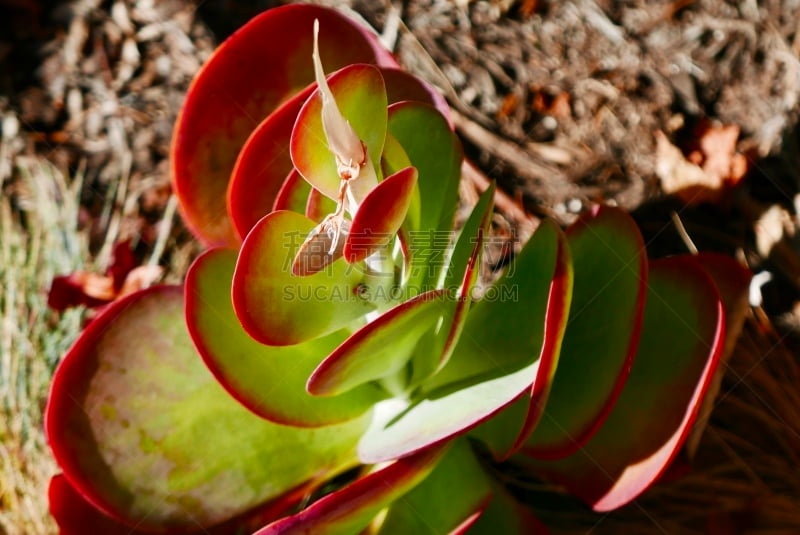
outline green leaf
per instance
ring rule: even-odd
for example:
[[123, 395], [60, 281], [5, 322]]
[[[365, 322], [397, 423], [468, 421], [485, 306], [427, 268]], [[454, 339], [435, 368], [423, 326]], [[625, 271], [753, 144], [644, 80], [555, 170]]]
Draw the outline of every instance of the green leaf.
[[336, 208], [336, 203], [332, 200], [324, 195], [317, 189], [312, 188], [308, 195], [305, 207], [305, 216], [316, 222], [320, 222], [329, 214], [333, 213]]
[[443, 458], [425, 479], [401, 498], [395, 501], [388, 509], [384, 518], [376, 522], [378, 534], [388, 535], [401, 534], [437, 535], [445, 533], [463, 533], [477, 520], [492, 498], [492, 492], [490, 480], [466, 440], [457, 440], [451, 445]]
[[[451, 303], [443, 317], [442, 323], [435, 336], [419, 345], [420, 350], [415, 353], [412, 362], [412, 378], [410, 383], [413, 388], [444, 367], [450, 358], [463, 329], [472, 300], [472, 294], [480, 266], [480, 257], [484, 244], [484, 237], [488, 232], [492, 213], [495, 187], [493, 183], [482, 195], [461, 230], [449, 258], [448, 268], [441, 286], [445, 291], [456, 297]], [[426, 266], [416, 266], [418, 270]]]
[[388, 102], [392, 104], [407, 101], [413, 101], [430, 105], [437, 109], [450, 125], [450, 129], [454, 130], [450, 116], [450, 109], [445, 98], [440, 91], [416, 76], [401, 68], [379, 66], [380, 70], [385, 82], [387, 93]]
[[511, 282], [504, 295], [512, 298], [502, 301], [498, 292], [497, 299], [478, 302], [469, 314], [462, 334], [450, 360], [441, 371], [422, 384], [408, 402], [400, 400], [383, 402], [372, 423], [359, 443], [358, 452], [363, 462], [378, 462], [413, 452], [465, 432], [491, 417], [536, 386], [549, 382], [555, 359], [553, 355], [542, 353], [542, 348], [558, 345], [544, 337], [560, 337], [560, 329], [545, 330], [546, 317], [558, 318], [567, 315], [570, 275], [556, 272], [556, 265], [568, 265], [563, 235], [553, 223], [547, 223], [540, 227], [518, 258], [522, 265], [513, 278], [509, 275], [506, 280]]
[[409, 166], [386, 178], [366, 195], [352, 221], [350, 232], [345, 242], [343, 254], [347, 263], [354, 263], [363, 260], [378, 249], [388, 244], [395, 236], [406, 217], [417, 182], [417, 170]]
[[691, 257], [674, 257], [652, 263], [649, 280], [647, 304], [639, 349], [628, 379], [617, 402], [603, 426], [579, 451], [564, 459], [553, 462], [533, 461], [533, 467], [564, 485], [598, 511], [612, 510], [636, 498], [663, 473], [687, 437], [720, 356], [724, 337], [724, 317], [718, 294], [713, 283]]
[[230, 176], [239, 151], [250, 134], [269, 113], [314, 80], [312, 57], [313, 21], [318, 19], [322, 28], [320, 46], [322, 59], [327, 68], [334, 70], [350, 64], [364, 62], [396, 67], [396, 62], [374, 34], [334, 10], [312, 5], [290, 5], [269, 10], [251, 20], [222, 44], [205, 64], [193, 81], [175, 128], [171, 151], [171, 176], [185, 222], [192, 232], [207, 245], [238, 246], [239, 242], [227, 212], [226, 195]]
[[280, 106], [263, 121], [252, 133], [244, 144], [233, 168], [227, 192], [228, 209], [231, 220], [241, 241], [263, 216], [270, 212], [289, 174], [293, 171], [292, 162], [288, 151], [289, 139], [299, 110], [312, 91], [309, 87]]
[[325, 396], [340, 394], [366, 382], [387, 377], [401, 370], [410, 357], [424, 332], [433, 328], [447, 307], [446, 295], [440, 291], [432, 291], [417, 296], [394, 307], [364, 326], [350, 337], [324, 360], [309, 378], [307, 388], [311, 394]]
[[303, 215], [288, 211], [269, 213], [254, 227], [242, 245], [234, 274], [232, 292], [234, 310], [247, 333], [259, 342], [270, 345], [292, 345], [334, 332], [348, 325], [374, 308], [372, 304], [360, 296], [359, 287], [364, 275], [355, 267], [340, 261], [313, 275], [298, 277], [291, 274], [292, 262], [307, 234], [315, 224]]
[[[383, 79], [378, 69], [370, 65], [360, 64], [346, 67], [328, 77], [328, 82], [339, 109], [366, 147], [374, 165], [379, 166], [387, 129], [387, 97]], [[312, 186], [330, 198], [337, 199], [340, 181], [335, 157], [330, 150], [322, 124], [322, 102], [319, 91], [315, 90], [305, 103], [299, 113], [291, 136], [290, 149], [292, 161], [299, 172]], [[376, 175], [381, 170], [376, 168]]]
[[[400, 102], [389, 107], [388, 132], [403, 148], [412, 165], [417, 168], [421, 208], [418, 228], [410, 228], [410, 246], [412, 255], [430, 261], [430, 266], [412, 273], [409, 285], [427, 290], [434, 287], [445, 259], [444, 252], [448, 244], [458, 202], [458, 187], [462, 157], [461, 145], [444, 116], [433, 107], [415, 102]], [[430, 252], [440, 253], [431, 258], [421, 256]]]
[[323, 359], [347, 337], [347, 332], [338, 331], [324, 337], [296, 345], [279, 347], [259, 344], [246, 333], [236, 318], [231, 301], [229, 282], [232, 278], [236, 260], [236, 252], [224, 249], [213, 249], [200, 256], [190, 267], [186, 280], [186, 318], [189, 331], [200, 354], [219, 382], [234, 397], [256, 414], [276, 423], [304, 427], [320, 426], [347, 421], [363, 414], [386, 394], [372, 383], [341, 396], [321, 399], [310, 396], [305, 388], [308, 377]]
[[634, 222], [623, 210], [609, 207], [597, 207], [569, 228], [567, 234], [574, 265], [574, 288], [571, 308], [558, 365], [543, 416], [526, 444], [527, 453], [544, 458], [559, 458], [573, 452], [596, 431], [610, 411], [625, 381], [635, 355], [641, 327], [647, 277], [647, 258], [642, 238]]
[[[261, 217], [272, 211], [289, 210], [299, 213], [305, 213], [307, 209], [308, 198], [312, 191], [311, 187], [293, 167], [283, 182], [271, 208], [264, 211]], [[315, 218], [309, 217], [313, 220]]]
[[[551, 221], [544, 221], [536, 233], [554, 232], [558, 238], [558, 247], [550, 285], [547, 290], [549, 306], [544, 318], [537, 316], [526, 318], [526, 304], [541, 298], [536, 296], [544, 290], [540, 285], [548, 279], [542, 278], [538, 268], [539, 258], [524, 249], [504, 278], [497, 283], [502, 287], [518, 289], [516, 297], [509, 304], [498, 301], [488, 302], [473, 318], [476, 330], [483, 322], [486, 335], [494, 334], [505, 341], [500, 343], [504, 355], [513, 355], [512, 351], [528, 348], [530, 352], [535, 351], [540, 335], [542, 339], [539, 357], [542, 364], [528, 394], [470, 433], [483, 441], [498, 460], [506, 459], [523, 445], [538, 424], [547, 401], [559, 360], [571, 304], [573, 284], [573, 268], [571, 254], [564, 235]], [[524, 318], [537, 323], [527, 326], [508, 319], [504, 324], [498, 325], [499, 318]], [[490, 338], [480, 342], [482, 347], [489, 347]], [[531, 329], [538, 333], [529, 339]], [[510, 342], [516, 342], [516, 349], [509, 346]], [[520, 355], [514, 358], [524, 358], [524, 353]], [[538, 335], [539, 327], [544, 330]]]
[[530, 510], [518, 502], [501, 486], [495, 482], [493, 486], [493, 498], [486, 509], [469, 529], [468, 535], [547, 535], [551, 532], [532, 514]]
[[353, 463], [353, 444], [365, 425], [364, 419], [313, 430], [277, 426], [253, 415], [228, 395], [204, 365], [195, 350], [184, 324], [182, 287], [153, 287], [113, 303], [88, 325], [55, 372], [46, 413], [46, 433], [55, 457], [71, 485], [102, 511], [122, 521], [146, 529], [178, 531], [216, 524], [276, 497], [312, 478], [324, 477]]
[[299, 513], [273, 523], [258, 531], [253, 535], [272, 535], [302, 533], [312, 533], [316, 535], [352, 535], [365, 529], [379, 512], [416, 486], [428, 476], [440, 460], [447, 448], [432, 448], [418, 454], [400, 459], [359, 479], [345, 487], [321, 499]]

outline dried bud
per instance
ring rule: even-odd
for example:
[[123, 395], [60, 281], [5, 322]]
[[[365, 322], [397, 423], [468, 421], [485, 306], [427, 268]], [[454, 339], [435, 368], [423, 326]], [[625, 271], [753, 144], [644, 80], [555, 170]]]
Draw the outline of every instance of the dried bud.
[[303, 276], [312, 275], [324, 269], [342, 256], [345, 239], [349, 233], [351, 224], [349, 220], [330, 216], [325, 219], [310, 232], [295, 256], [292, 267], [292, 274], [296, 276]]
[[344, 117], [340, 111], [327, 82], [320, 59], [318, 46], [319, 20], [314, 21], [314, 40], [313, 59], [315, 75], [322, 101], [322, 124], [327, 140], [329, 148], [336, 158], [338, 174], [342, 179], [351, 180], [358, 177], [361, 169], [367, 162], [367, 153], [364, 145], [350, 124]]

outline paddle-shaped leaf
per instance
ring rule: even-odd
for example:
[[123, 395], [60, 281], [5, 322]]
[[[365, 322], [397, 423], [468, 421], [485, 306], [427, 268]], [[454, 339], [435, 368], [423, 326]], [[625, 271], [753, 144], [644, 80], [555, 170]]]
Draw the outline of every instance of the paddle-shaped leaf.
[[479, 516], [468, 532], [471, 535], [548, 535], [550, 531], [531, 512], [528, 508], [519, 503], [498, 483], [494, 482], [492, 499], [485, 511]]
[[[369, 428], [360, 441], [358, 451], [362, 462], [378, 462], [404, 455], [465, 432], [494, 415], [521, 396], [529, 392], [540, 374], [550, 378], [554, 357], [542, 354], [542, 345], [553, 346], [544, 337], [561, 335], [561, 331], [545, 332], [545, 317], [557, 318], [567, 314], [570, 280], [569, 272], [560, 274], [555, 267], [569, 264], [562, 256], [567, 254], [562, 233], [553, 223], [542, 224], [518, 257], [526, 268], [518, 270], [519, 280], [509, 277], [510, 287], [505, 287], [509, 299], [502, 304], [511, 308], [500, 316], [490, 314], [500, 302], [480, 301], [468, 316], [466, 325], [450, 360], [440, 372], [430, 378], [409, 401], [384, 402], [384, 410], [378, 411]], [[517, 314], [514, 307], [526, 311]], [[518, 301], [513, 300], [515, 287]]]
[[422, 482], [390, 506], [385, 516], [375, 524], [376, 532], [384, 535], [405, 534], [436, 535], [441, 534], [466, 533], [481, 515], [492, 498], [492, 490], [489, 478], [466, 440], [456, 440], [436, 467]]
[[685, 449], [689, 458], [693, 457], [707, 425], [718, 395], [726, 370], [727, 362], [732, 354], [749, 310], [749, 290], [752, 277], [751, 271], [732, 258], [719, 253], [702, 252], [694, 256], [695, 260], [713, 280], [718, 291], [724, 308], [726, 333], [724, 345], [717, 370], [710, 383], [691, 433], [687, 441]]
[[230, 174], [243, 143], [262, 120], [281, 103], [314, 80], [312, 54], [313, 23], [316, 18], [323, 29], [320, 39], [320, 52], [324, 63], [331, 71], [353, 63], [375, 63], [396, 68], [397, 63], [381, 45], [375, 35], [333, 10], [317, 6], [296, 4], [269, 10], [250, 21], [220, 46], [194, 79], [176, 125], [171, 152], [173, 184], [185, 222], [196, 236], [208, 245], [238, 245], [239, 241], [226, 212], [226, 195]]
[[553, 462], [539, 461], [535, 463], [547, 476], [560, 482], [598, 511], [607, 511], [621, 506], [634, 499], [662, 474], [687, 437], [703, 396], [716, 367], [724, 339], [724, 315], [719, 297], [712, 281], [691, 257], [674, 257], [652, 263], [648, 285], [647, 304], [639, 349], [628, 379], [617, 402], [603, 426], [581, 449], [569, 457]]
[[264, 210], [261, 217], [272, 211], [289, 210], [299, 213], [305, 213], [309, 195], [311, 194], [312, 188], [293, 167], [282, 184], [276, 196], [272, 208]]
[[307, 197], [305, 208], [305, 213], [308, 218], [314, 221], [321, 221], [329, 214], [333, 213], [336, 208], [336, 203], [332, 200], [324, 195], [318, 190], [312, 188]]
[[[448, 294], [453, 296], [443, 314], [441, 325], [435, 332], [426, 334], [432, 338], [420, 343], [411, 363], [412, 371], [410, 387], [415, 387], [445, 366], [453, 351], [463, 329], [472, 300], [472, 293], [477, 277], [481, 254], [484, 244], [484, 236], [488, 233], [492, 212], [495, 187], [493, 183], [482, 195], [461, 230], [450, 255], [448, 268], [443, 281], [440, 285]], [[417, 270], [423, 266], [416, 266]]]
[[[467, 327], [483, 325], [486, 334], [475, 336], [468, 342], [479, 347], [488, 347], [490, 334], [494, 333], [504, 340], [501, 344], [502, 353], [506, 358], [517, 359], [524, 358], [524, 351], [534, 352], [542, 336], [539, 371], [536, 375], [528, 394], [474, 430], [472, 434], [483, 441], [498, 460], [506, 459], [523, 445], [539, 421], [546, 404], [558, 363], [571, 304], [574, 274], [571, 255], [566, 238], [558, 231], [559, 242], [554, 271], [549, 289], [548, 303], [563, 303], [561, 308], [549, 308], [544, 318], [526, 316], [525, 305], [541, 291], [541, 282], [530, 276], [536, 277], [536, 263], [540, 260], [531, 254], [521, 254], [514, 263], [512, 271], [497, 283], [502, 288], [515, 288], [518, 292], [512, 302], [488, 301], [471, 316], [471, 324]], [[545, 221], [537, 232], [543, 232], [548, 226], [556, 227], [551, 221]], [[515, 321], [500, 322], [502, 317], [522, 319]], [[542, 321], [543, 325], [531, 323], [536, 320]], [[537, 332], [530, 338], [530, 330]], [[537, 334], [540, 328], [544, 329], [542, 334]], [[521, 322], [532, 322], [523, 326]]]
[[[424, 268], [412, 271], [409, 286], [429, 289], [435, 286], [446, 257], [444, 253], [448, 243], [458, 201], [458, 185], [461, 173], [462, 152], [460, 142], [451, 130], [446, 118], [433, 107], [415, 102], [402, 102], [389, 107], [388, 132], [402, 147], [412, 165], [417, 168], [421, 208], [418, 226], [409, 229], [411, 254], [427, 261]], [[428, 258], [420, 256], [435, 253]]]
[[404, 302], [389, 310], [363, 327], [346, 340], [323, 361], [308, 380], [307, 389], [312, 395], [327, 396], [340, 394], [366, 382], [383, 378], [398, 372], [406, 364], [424, 332], [434, 328], [447, 308], [447, 295], [442, 291], [432, 290]]
[[568, 239], [574, 265], [574, 288], [571, 309], [558, 366], [543, 416], [525, 446], [529, 454], [546, 458], [560, 458], [576, 450], [600, 426], [612, 407], [625, 381], [635, 355], [641, 326], [647, 276], [647, 259], [642, 238], [634, 222], [623, 210], [609, 207], [596, 207], [568, 229]]
[[[51, 478], [48, 490], [49, 511], [58, 526], [60, 535], [85, 535], [90, 532], [105, 535], [143, 535], [154, 532], [138, 528], [143, 526], [130, 526], [102, 513], [91, 504], [72, 487], [62, 473]], [[189, 530], [179, 532], [187, 535], [238, 535], [252, 532], [267, 523], [288, 513], [290, 509], [296, 506], [311, 489], [301, 486], [275, 500], [215, 526], [206, 528], [197, 525], [191, 526]], [[176, 531], [172, 529], [169, 533], [175, 535]]]
[[186, 321], [191, 335], [199, 352], [219, 382], [238, 400], [255, 413], [273, 422], [302, 427], [327, 425], [352, 419], [363, 414], [385, 395], [377, 386], [370, 384], [341, 396], [322, 400], [306, 393], [305, 384], [312, 371], [333, 349], [347, 337], [347, 333], [341, 331], [297, 345], [278, 347], [259, 344], [244, 331], [233, 311], [228, 281], [232, 280], [236, 259], [236, 252], [224, 249], [213, 249], [200, 256], [192, 265], [186, 277]]
[[243, 145], [232, 171], [227, 192], [228, 212], [239, 239], [242, 240], [256, 223], [271, 210], [282, 190], [288, 174], [294, 170], [288, 149], [289, 139], [298, 113], [302, 105], [311, 93], [313, 87], [308, 87], [280, 106], [255, 128]]
[[363, 277], [359, 270], [342, 262], [335, 263], [319, 273], [304, 277], [293, 276], [291, 272], [292, 263], [303, 241], [315, 224], [303, 215], [288, 211], [269, 213], [254, 227], [242, 245], [234, 274], [232, 292], [234, 309], [245, 330], [257, 341], [270, 345], [290, 345], [300, 343], [338, 330], [373, 309], [369, 301], [362, 298], [359, 285]]
[[[378, 69], [372, 65], [360, 64], [346, 67], [331, 75], [327, 81], [339, 110], [366, 147], [373, 165], [378, 165], [382, 154], [387, 125], [387, 97], [383, 79]], [[290, 149], [292, 161], [299, 172], [311, 185], [330, 198], [337, 200], [341, 178], [337, 169], [337, 161], [328, 144], [322, 121], [322, 101], [319, 90], [315, 90], [301, 108], [291, 135]], [[356, 187], [360, 179], [353, 179], [352, 187]]]
[[[233, 169], [228, 190], [228, 209], [237, 232], [242, 239], [261, 217], [274, 210], [288, 209], [302, 213], [300, 206], [304, 206], [310, 190], [309, 184], [294, 170], [289, 153], [289, 144], [292, 128], [302, 105], [316, 86], [312, 84], [276, 109], [254, 130], [243, 146]], [[384, 79], [389, 103], [413, 100], [433, 105], [446, 117], [450, 109], [441, 94], [416, 77], [400, 69], [381, 67], [380, 71]], [[323, 208], [315, 199], [313, 212], [305, 211], [308, 217], [318, 222], [333, 210], [329, 198], [318, 194], [319, 200], [328, 201]], [[296, 182], [295, 177], [300, 178], [300, 185]], [[286, 178], [291, 169], [292, 175]], [[276, 187], [280, 189], [276, 196]]]
[[409, 166], [386, 178], [368, 193], [360, 205], [353, 219], [350, 232], [344, 244], [343, 256], [348, 263], [354, 263], [363, 260], [378, 249], [387, 245], [395, 236], [406, 217], [417, 182], [417, 170]]
[[369, 525], [378, 513], [417, 485], [428, 476], [442, 457], [447, 448], [437, 447], [400, 459], [385, 467], [361, 478], [347, 486], [321, 499], [297, 514], [280, 520], [258, 531], [253, 535], [270, 535], [304, 533], [312, 533], [322, 535], [348, 535], [360, 532]]
[[408, 101], [414, 101], [420, 103], [427, 104], [436, 108], [447, 121], [451, 130], [454, 130], [450, 116], [450, 108], [441, 92], [416, 76], [400, 68], [396, 68], [381, 66], [380, 70], [385, 82], [388, 102], [392, 104]]
[[84, 535], [89, 528], [105, 535], [140, 535], [147, 533], [120, 522], [102, 513], [88, 502], [70, 485], [61, 473], [51, 478], [48, 490], [49, 511], [58, 526], [60, 535]]
[[278, 426], [252, 415], [221, 388], [196, 353], [185, 326], [183, 314], [183, 292], [181, 287], [154, 287], [115, 302], [89, 324], [58, 367], [53, 380], [46, 413], [45, 426], [50, 446], [69, 483], [95, 507], [123, 522], [143, 529], [179, 531], [217, 524], [284, 493], [306, 481], [352, 464], [353, 443], [364, 427], [364, 419], [313, 430]]

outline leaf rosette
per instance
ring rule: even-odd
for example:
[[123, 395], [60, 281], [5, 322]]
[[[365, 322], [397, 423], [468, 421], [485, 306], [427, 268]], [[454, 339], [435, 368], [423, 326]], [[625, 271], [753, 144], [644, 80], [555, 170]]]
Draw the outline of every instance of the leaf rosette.
[[[177, 126], [172, 147], [173, 184], [187, 225], [209, 249], [193, 262], [183, 286], [149, 288], [111, 304], [82, 334], [56, 372], [47, 409], [47, 433], [62, 473], [51, 485], [51, 508], [64, 532], [78, 532], [89, 522], [102, 522], [109, 531], [192, 532], [212, 527], [221, 534], [248, 528], [263, 533], [417, 533], [547, 532], [545, 528], [492, 479], [483, 461], [510, 462], [563, 485], [598, 511], [612, 509], [632, 500], [658, 479], [684, 444], [712, 378], [724, 343], [725, 316], [722, 305], [744, 291], [749, 276], [731, 260], [714, 256], [713, 269], [701, 258], [682, 256], [649, 263], [638, 227], [621, 209], [597, 206], [564, 231], [552, 221], [543, 221], [493, 286], [475, 300], [482, 253], [491, 235], [494, 186], [485, 191], [457, 233], [454, 229], [463, 154], [444, 100], [427, 84], [401, 70], [375, 36], [331, 9], [294, 5], [267, 11], [224, 42], [194, 80]], [[332, 492], [323, 483], [356, 466], [358, 473]], [[742, 273], [722, 281], [722, 298], [710, 274]], [[303, 495], [319, 497], [300, 509]]]

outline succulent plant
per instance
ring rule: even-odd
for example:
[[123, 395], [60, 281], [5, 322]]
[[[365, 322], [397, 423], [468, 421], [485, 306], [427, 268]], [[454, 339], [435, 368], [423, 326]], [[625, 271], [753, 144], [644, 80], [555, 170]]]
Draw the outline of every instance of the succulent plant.
[[64, 533], [82, 533], [86, 526], [104, 526], [105, 532], [322, 533], [527, 533], [547, 531], [485, 469], [486, 459], [510, 463], [562, 485], [600, 512], [631, 501], [659, 478], [684, 444], [717, 367], [725, 336], [725, 314], [715, 278], [727, 302], [746, 288], [748, 274], [729, 258], [707, 254], [650, 261], [634, 221], [620, 209], [596, 205], [566, 230], [544, 220], [498, 280], [477, 298], [480, 258], [490, 234], [494, 187], [486, 190], [457, 234], [453, 229], [463, 154], [444, 100], [425, 83], [401, 70], [377, 37], [335, 11], [317, 6], [291, 5], [264, 12], [223, 43], [193, 82], [175, 130], [171, 157], [174, 186], [186, 224], [208, 248], [192, 265], [182, 286], [153, 286], [111, 303], [87, 326], [56, 371], [46, 413], [46, 432], [62, 473], [51, 482], [51, 509]]

